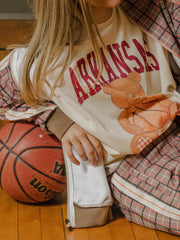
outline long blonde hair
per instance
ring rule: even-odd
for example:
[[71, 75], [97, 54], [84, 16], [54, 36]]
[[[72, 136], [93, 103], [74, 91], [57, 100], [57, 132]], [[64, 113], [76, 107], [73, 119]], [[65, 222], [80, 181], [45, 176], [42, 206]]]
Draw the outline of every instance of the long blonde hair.
[[[57, 62], [61, 55], [64, 48], [68, 46], [68, 54], [66, 60], [63, 59], [64, 65], [63, 69], [55, 81], [56, 83], [52, 89], [52, 93], [58, 82], [59, 85], [61, 77], [67, 66], [69, 59], [70, 61], [73, 46], [80, 44], [83, 40], [83, 36], [88, 35], [91, 41], [97, 59], [101, 59], [99, 49], [98, 40], [102, 41], [96, 25], [92, 15], [92, 10], [89, 3], [89, 0], [34, 0], [34, 5], [36, 21], [36, 25], [34, 33], [28, 45], [27, 51], [24, 62], [22, 76], [22, 95], [27, 104], [31, 106], [35, 106], [39, 103], [43, 104], [40, 98], [41, 87], [43, 82], [47, 82], [47, 75], [53, 71]], [[32, 65], [36, 60], [33, 80], [31, 83], [29, 73]], [[97, 60], [99, 64], [101, 60]]]

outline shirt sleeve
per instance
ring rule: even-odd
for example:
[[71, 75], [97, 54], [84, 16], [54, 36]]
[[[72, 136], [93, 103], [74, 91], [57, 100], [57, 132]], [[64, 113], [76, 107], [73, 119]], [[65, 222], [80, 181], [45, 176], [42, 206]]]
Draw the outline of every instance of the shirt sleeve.
[[169, 52], [169, 56], [170, 68], [171, 66], [172, 73], [177, 85], [177, 90], [180, 94], [180, 59], [179, 59], [175, 56], [174, 56], [170, 53]]
[[159, 41], [163, 46], [177, 56], [180, 57], [180, 7], [179, 0], [145, 0], [141, 1], [133, 0], [125, 0], [127, 1], [122, 1], [121, 8], [125, 13], [128, 16], [135, 22], [139, 25], [142, 30], [147, 33], [155, 39]]
[[168, 23], [170, 27], [171, 25], [172, 23], [172, 30], [173, 28], [172, 32], [174, 33], [176, 41], [177, 41], [177, 44], [180, 48], [180, 1], [174, 0], [167, 0], [167, 4], [169, 8], [170, 18], [169, 20], [168, 18], [167, 16]]
[[47, 127], [49, 131], [53, 133], [60, 141], [65, 133], [74, 122], [62, 111], [58, 108], [52, 113], [52, 114], [47, 123]]
[[53, 102], [49, 102], [44, 106], [41, 105], [37, 108], [32, 108], [27, 105], [23, 99], [21, 95], [21, 93], [12, 77], [10, 62], [11, 52], [5, 59], [0, 62], [0, 119], [13, 121], [20, 120], [24, 119], [34, 121], [36, 125], [37, 123], [44, 131], [48, 131], [46, 126], [47, 120], [56, 107], [56, 106]]

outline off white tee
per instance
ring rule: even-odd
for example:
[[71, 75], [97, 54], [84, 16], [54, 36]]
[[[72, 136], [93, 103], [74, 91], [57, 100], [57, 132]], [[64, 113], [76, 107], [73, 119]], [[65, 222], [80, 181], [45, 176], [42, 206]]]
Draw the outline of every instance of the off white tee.
[[[113, 172], [117, 167], [120, 161], [128, 154], [132, 154], [140, 152], [143, 148], [166, 130], [170, 125], [174, 119], [177, 113], [177, 103], [180, 103], [180, 96], [175, 90], [176, 86], [169, 65], [167, 51], [157, 42], [145, 34], [131, 21], [123, 14], [119, 8], [115, 8], [111, 18], [103, 24], [98, 25], [101, 34], [106, 47], [103, 46], [100, 48], [103, 60], [103, 69], [99, 81], [96, 80], [99, 71], [96, 58], [89, 40], [87, 40], [80, 45], [74, 47], [71, 62], [65, 71], [62, 85], [55, 90], [55, 95], [52, 99], [57, 106], [76, 123], [100, 140], [104, 149], [104, 162], [108, 174]], [[12, 65], [13, 75], [18, 83], [19, 71], [23, 56], [26, 50], [21, 49], [14, 52], [12, 60]], [[58, 67], [48, 78], [49, 83], [52, 84], [62, 67]], [[45, 99], [50, 93], [50, 89], [48, 85], [44, 85]], [[58, 64], [62, 62], [63, 67], [63, 59], [66, 54], [66, 48]], [[33, 67], [31, 71], [31, 76], [33, 76]]]

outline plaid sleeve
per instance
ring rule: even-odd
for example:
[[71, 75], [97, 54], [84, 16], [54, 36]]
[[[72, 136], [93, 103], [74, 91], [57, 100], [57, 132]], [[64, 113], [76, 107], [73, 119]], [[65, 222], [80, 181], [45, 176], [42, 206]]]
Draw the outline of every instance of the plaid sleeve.
[[174, 35], [177, 46], [180, 48], [180, 1], [176, 0], [177, 1], [171, 0], [163, 0], [161, 4], [161, 10], [163, 13], [165, 17], [165, 21], [166, 19], [168, 23], [168, 25], [171, 29], [172, 30], [172, 34]]
[[1, 62], [0, 69], [0, 118], [3, 120], [10, 120], [12, 121], [24, 119], [30, 119], [40, 126], [42, 129], [46, 131], [46, 124], [47, 120], [51, 113], [56, 107], [56, 105], [52, 103], [49, 103], [45, 106], [39, 106], [39, 107], [34, 109], [34, 108], [29, 107], [24, 101], [18, 88], [15, 82], [12, 77], [10, 63], [9, 59], [5, 60], [7, 61]]
[[118, 168], [113, 175], [111, 182], [111, 189], [116, 203], [128, 220], [144, 226], [175, 234], [180, 236], [180, 130], [179, 125], [174, 122], [168, 130], [148, 146], [138, 155], [129, 155], [121, 162]]
[[147, 33], [160, 42], [163, 46], [174, 54], [180, 57], [180, 7], [179, 0], [145, 0], [141, 1], [133, 0], [125, 0], [121, 5], [122, 10], [124, 11], [126, 15], [130, 17], [133, 21], [137, 23], [143, 31]]

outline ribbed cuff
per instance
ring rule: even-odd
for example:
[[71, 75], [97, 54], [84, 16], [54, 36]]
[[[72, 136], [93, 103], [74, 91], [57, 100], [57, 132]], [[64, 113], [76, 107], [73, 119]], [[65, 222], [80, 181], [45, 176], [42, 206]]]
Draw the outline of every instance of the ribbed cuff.
[[62, 111], [58, 108], [57, 108], [50, 117], [47, 123], [47, 127], [49, 131], [53, 133], [60, 141], [65, 133], [74, 122]]

